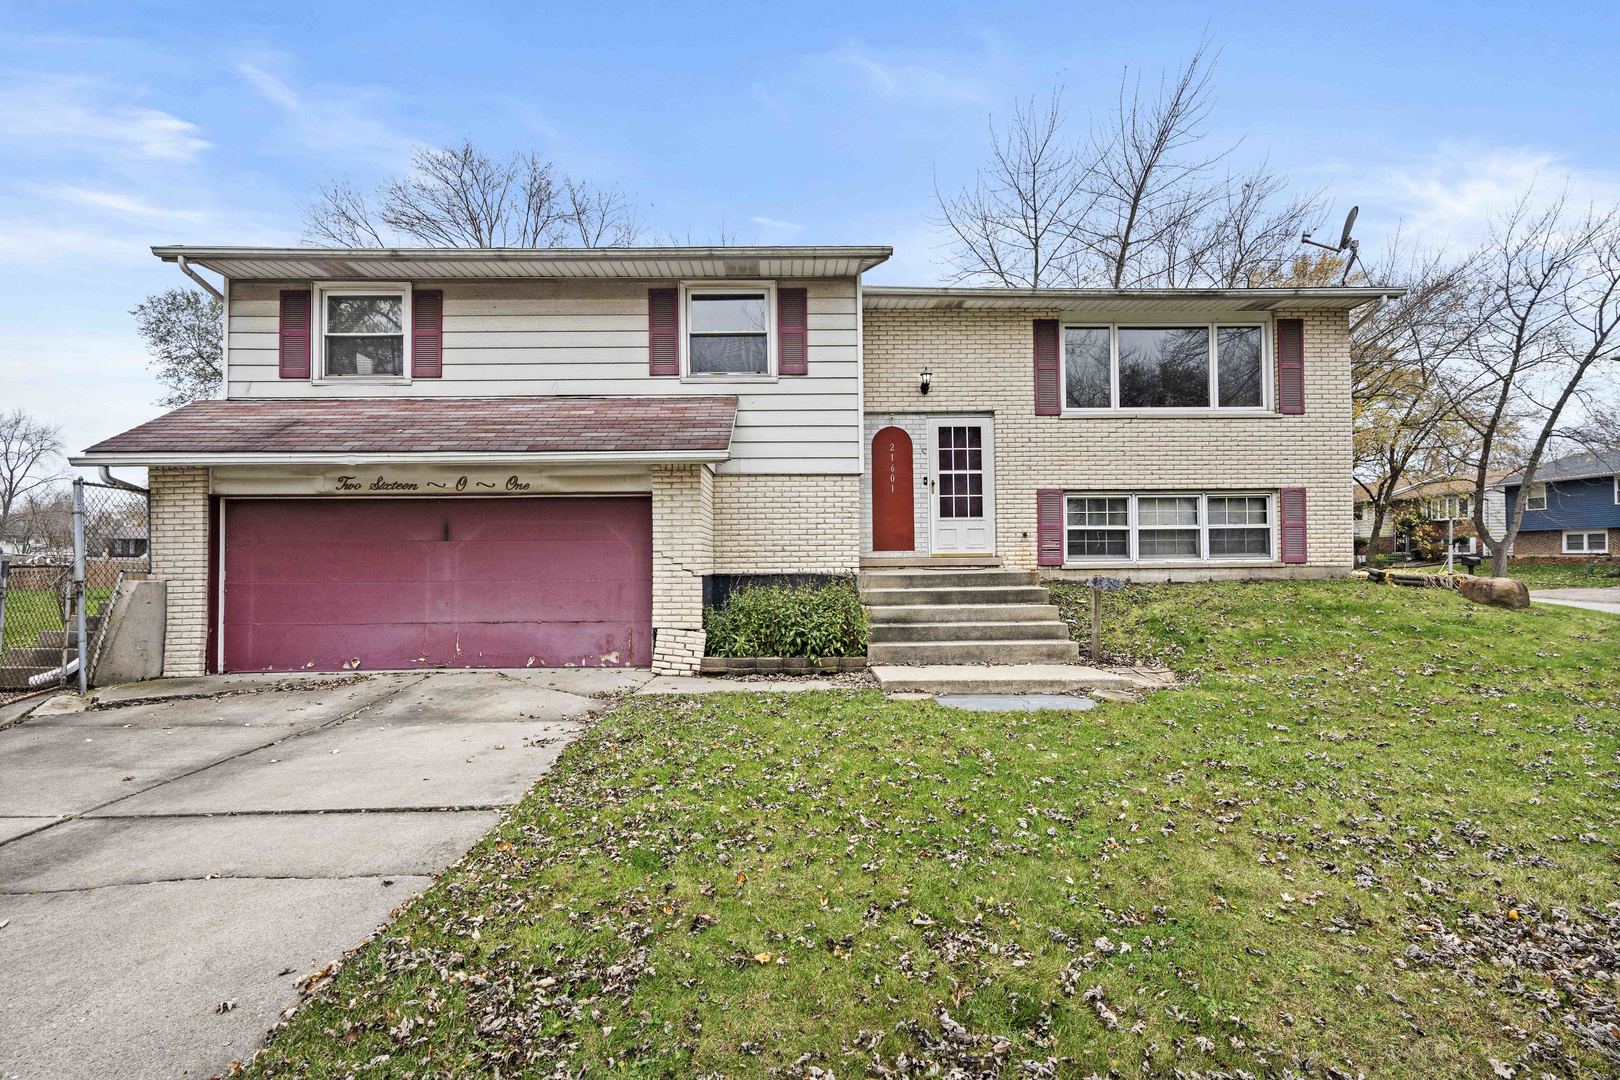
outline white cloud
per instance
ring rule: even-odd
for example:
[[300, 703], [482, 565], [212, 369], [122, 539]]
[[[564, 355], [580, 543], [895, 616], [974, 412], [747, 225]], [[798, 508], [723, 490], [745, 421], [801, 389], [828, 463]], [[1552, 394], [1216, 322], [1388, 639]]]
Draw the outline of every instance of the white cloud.
[[158, 206], [133, 193], [93, 189], [64, 184], [36, 184], [27, 186], [27, 190], [39, 197], [85, 210], [95, 211], [115, 216], [142, 219], [155, 219], [179, 222], [196, 222], [208, 217], [204, 212]]
[[251, 61], [243, 60], [237, 64], [237, 72], [266, 99], [286, 110], [297, 110], [302, 108], [302, 102], [298, 95], [281, 79]]
[[88, 153], [98, 156], [181, 162], [192, 160], [211, 146], [197, 125], [160, 109], [114, 102], [130, 95], [126, 89], [82, 79], [54, 78], [22, 74], [0, 88], [0, 140], [22, 144], [37, 153]]
[[322, 83], [300, 88], [271, 68], [277, 64], [274, 58], [262, 56], [237, 62], [235, 70], [245, 83], [280, 112], [283, 119], [273, 136], [302, 152], [311, 150], [350, 162], [360, 158], [389, 170], [403, 167], [419, 143], [396, 130], [378, 116], [386, 104], [384, 94], [376, 88]]
[[[1363, 171], [1353, 188], [1386, 227], [1398, 220], [1403, 234], [1427, 246], [1468, 247], [1485, 239], [1493, 219], [1528, 191], [1535, 200], [1550, 200], [1567, 191], [1574, 206], [1591, 202], [1600, 205], [1620, 203], [1620, 177], [1579, 168], [1555, 152], [1527, 147], [1498, 147], [1459, 143], [1443, 143], [1427, 154]], [[1341, 180], [1341, 190], [1351, 186]]]
[[755, 224], [765, 229], [777, 232], [796, 234], [803, 231], [804, 226], [801, 224], [764, 216], [754, 216], [749, 219]]
[[852, 43], [826, 55], [824, 59], [852, 70], [872, 92], [895, 103], [912, 107], [956, 106], [966, 104], [985, 104], [996, 98], [981, 75], [984, 59], [960, 60], [925, 57], [880, 57], [863, 45]]

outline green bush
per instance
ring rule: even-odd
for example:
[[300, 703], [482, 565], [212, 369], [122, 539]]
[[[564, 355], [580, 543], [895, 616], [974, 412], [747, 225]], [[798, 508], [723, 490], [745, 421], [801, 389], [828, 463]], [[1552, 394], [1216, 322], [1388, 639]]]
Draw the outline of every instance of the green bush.
[[717, 607], [705, 608], [704, 617], [708, 655], [726, 657], [804, 657], [816, 660], [826, 657], [865, 656], [868, 634], [867, 620], [853, 581], [843, 579], [821, 584], [744, 586]]

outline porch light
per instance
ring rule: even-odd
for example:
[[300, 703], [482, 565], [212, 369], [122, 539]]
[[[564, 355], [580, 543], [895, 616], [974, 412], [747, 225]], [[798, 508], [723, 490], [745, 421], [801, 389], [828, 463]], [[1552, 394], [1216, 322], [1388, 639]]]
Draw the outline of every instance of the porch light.
[[920, 393], [924, 395], [928, 394], [930, 389], [932, 374], [930, 369], [926, 365], [919, 375], [920, 381]]

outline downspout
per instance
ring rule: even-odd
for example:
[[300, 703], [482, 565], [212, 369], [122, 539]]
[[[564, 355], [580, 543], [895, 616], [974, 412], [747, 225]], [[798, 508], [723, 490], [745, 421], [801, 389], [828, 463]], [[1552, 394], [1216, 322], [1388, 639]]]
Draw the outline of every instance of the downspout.
[[97, 468], [101, 482], [107, 486], [142, 494], [148, 494], [148, 489], [122, 479], [112, 476], [109, 466], [101, 465]]
[[187, 259], [183, 254], [176, 257], [178, 266], [181, 271], [200, 286], [207, 292], [217, 299], [223, 301], [224, 296], [221, 290], [199, 275], [196, 271], [192, 269]]
[[1354, 322], [1349, 329], [1349, 333], [1352, 337], [1362, 326], [1381, 310], [1389, 298], [1387, 294], [1376, 297], [1369, 311]]

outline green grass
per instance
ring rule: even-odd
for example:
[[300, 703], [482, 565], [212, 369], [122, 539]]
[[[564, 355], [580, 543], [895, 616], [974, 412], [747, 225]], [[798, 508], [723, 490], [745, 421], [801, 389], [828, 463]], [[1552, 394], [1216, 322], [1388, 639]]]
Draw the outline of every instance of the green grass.
[[[3, 647], [33, 647], [38, 644], [38, 632], [64, 629], [61, 592], [55, 589], [12, 589], [6, 595]], [[111, 594], [109, 590], [90, 590], [90, 612], [94, 614]]]
[[514, 813], [313, 996], [248, 1071], [257, 1076], [810, 1075], [1109, 1075], [1492, 1076], [1492, 1058], [1528, 1077], [1614, 1075], [1600, 1047], [1619, 960], [1620, 677], [1613, 617], [1563, 608], [1514, 613], [1464, 604], [1455, 594], [1338, 582], [1133, 587], [1107, 599], [1108, 651], [1166, 660], [1189, 680], [1184, 687], [1082, 713], [972, 714], [865, 692], [629, 700], [579, 739]]
[[[1581, 587], [1620, 587], [1620, 560], [1608, 560], [1586, 563], [1578, 562], [1556, 563], [1533, 563], [1510, 561], [1508, 575], [1523, 581], [1532, 588]], [[1483, 563], [1482, 572], [1489, 572], [1489, 563]]]

